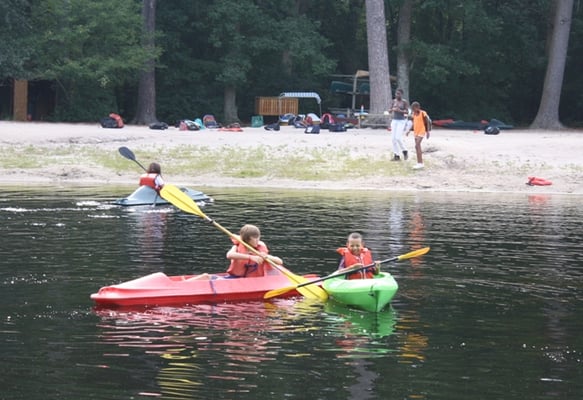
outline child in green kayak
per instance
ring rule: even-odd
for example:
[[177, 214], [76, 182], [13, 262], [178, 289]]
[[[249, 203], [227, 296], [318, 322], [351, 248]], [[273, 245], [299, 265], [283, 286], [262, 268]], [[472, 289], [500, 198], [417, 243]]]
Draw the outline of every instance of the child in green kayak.
[[361, 234], [357, 232], [353, 232], [348, 237], [346, 247], [337, 248], [337, 252], [342, 256], [338, 269], [341, 270], [345, 268], [375, 264], [374, 266], [346, 275], [346, 279], [368, 279], [372, 278], [380, 272], [380, 263], [377, 261], [375, 262], [369, 249], [365, 247], [363, 238]]

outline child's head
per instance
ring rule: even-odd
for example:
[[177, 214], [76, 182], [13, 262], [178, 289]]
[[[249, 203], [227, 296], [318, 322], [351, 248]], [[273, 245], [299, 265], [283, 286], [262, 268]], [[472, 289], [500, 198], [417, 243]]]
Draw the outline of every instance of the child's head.
[[256, 225], [246, 224], [240, 230], [239, 234], [241, 239], [245, 242], [252, 245], [252, 246], [256, 246], [261, 234], [259, 229]]
[[357, 232], [353, 232], [348, 236], [347, 243], [347, 247], [353, 255], [359, 255], [363, 249], [364, 245], [363, 239], [361, 234]]
[[416, 101], [412, 103], [411, 104], [411, 108], [413, 112], [419, 111], [420, 109], [420, 103]]
[[149, 173], [161, 174], [161, 168], [160, 164], [156, 163], [157, 162], [153, 162], [149, 165], [147, 173], [148, 172]]
[[395, 97], [398, 99], [402, 98], [403, 92], [403, 90], [399, 88], [397, 89], [396, 89], [395, 93]]

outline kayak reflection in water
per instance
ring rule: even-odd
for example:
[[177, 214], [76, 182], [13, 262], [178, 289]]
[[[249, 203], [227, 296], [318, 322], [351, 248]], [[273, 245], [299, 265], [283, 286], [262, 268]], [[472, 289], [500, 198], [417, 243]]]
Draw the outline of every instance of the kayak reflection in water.
[[278, 265], [282, 265], [283, 261], [279, 257], [268, 255], [269, 251], [265, 243], [260, 240], [261, 233], [258, 227], [250, 224], [246, 224], [241, 229], [239, 234], [241, 241], [247, 243], [261, 254], [257, 255], [249, 251], [242, 243], [234, 241], [232, 248], [228, 251], [226, 256], [231, 262], [227, 272], [230, 278], [253, 277], [261, 277], [275, 270], [269, 265], [268, 260]]
[[380, 263], [373, 261], [372, 253], [365, 246], [363, 238], [361, 234], [357, 232], [353, 232], [348, 237], [346, 247], [337, 248], [337, 251], [342, 257], [340, 261], [338, 269], [340, 270], [361, 265], [363, 266], [375, 263], [375, 266], [346, 275], [346, 279], [371, 279], [380, 272]]

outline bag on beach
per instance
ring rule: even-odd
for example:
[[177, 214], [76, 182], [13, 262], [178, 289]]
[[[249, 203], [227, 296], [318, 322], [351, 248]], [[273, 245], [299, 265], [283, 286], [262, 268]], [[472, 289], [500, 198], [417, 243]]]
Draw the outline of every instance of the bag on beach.
[[489, 125], [484, 129], [484, 133], [490, 135], [497, 135], [500, 133], [500, 129], [496, 126], [493, 126]]
[[346, 126], [342, 123], [337, 123], [333, 124], [330, 124], [328, 128], [330, 132], [345, 132], [347, 131]]
[[314, 126], [309, 126], [305, 129], [304, 133], [313, 134], [319, 134], [320, 132], [320, 126], [318, 125], [312, 125]]
[[186, 120], [181, 120], [179, 124], [179, 130], [183, 131], [188, 130], [192, 131], [196, 131], [200, 130], [200, 128], [196, 123], [196, 122], [191, 120], [185, 119]]
[[168, 129], [168, 124], [164, 122], [157, 122], [149, 125], [149, 128], [153, 130], [163, 130]]
[[115, 113], [110, 113], [108, 117], [104, 117], [100, 119], [100, 123], [103, 128], [123, 128], [124, 124], [123, 120], [120, 115], [119, 115]]
[[280, 129], [279, 121], [275, 123], [269, 124], [264, 126], [264, 129], [270, 131], [279, 131]]

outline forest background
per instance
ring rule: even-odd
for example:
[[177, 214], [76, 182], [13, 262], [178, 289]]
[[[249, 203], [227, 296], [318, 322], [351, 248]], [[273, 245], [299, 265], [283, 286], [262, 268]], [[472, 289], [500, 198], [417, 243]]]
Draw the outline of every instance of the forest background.
[[[5, 0], [0, 3], [0, 90], [11, 79], [49, 82], [55, 98], [49, 119], [56, 121], [95, 121], [115, 110], [127, 121], [139, 120], [140, 102], [149, 96], [154, 98], [156, 119], [171, 122], [186, 118], [192, 119], [211, 113], [221, 120], [226, 117], [250, 121], [257, 96], [276, 96], [283, 91], [316, 91], [323, 97], [323, 108], [346, 107], [349, 97], [330, 93], [330, 84], [334, 74], [349, 74], [368, 69], [367, 28], [365, 0], [70, 0]], [[394, 82], [394, 86], [405, 84], [408, 99], [420, 101], [434, 118], [451, 118], [469, 121], [495, 118], [521, 126], [529, 125], [536, 116], [542, 96], [556, 6], [563, 0], [385, 0], [384, 5], [390, 73], [397, 76], [399, 55], [407, 60], [407, 82]], [[565, 70], [559, 107], [561, 121], [571, 127], [583, 125], [583, 15], [578, 0], [574, 2]], [[403, 36], [403, 19], [410, 22], [410, 34]], [[8, 118], [4, 109], [0, 109], [0, 118]]]

